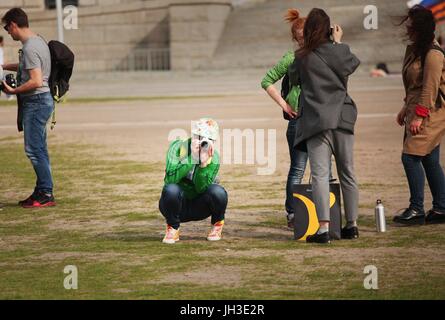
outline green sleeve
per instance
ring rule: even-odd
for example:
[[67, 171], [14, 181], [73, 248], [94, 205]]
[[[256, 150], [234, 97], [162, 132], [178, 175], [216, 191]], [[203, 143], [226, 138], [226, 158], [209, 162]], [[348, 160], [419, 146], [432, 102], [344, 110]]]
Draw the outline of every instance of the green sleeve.
[[181, 148], [186, 148], [188, 149], [188, 145], [183, 145], [188, 142], [177, 140], [171, 144], [167, 153], [166, 164], [166, 168], [164, 181], [166, 185], [167, 184], [179, 183], [183, 178], [187, 176], [188, 172], [192, 169], [194, 165], [192, 162], [191, 156], [188, 151], [184, 156], [181, 156]]
[[301, 91], [300, 87], [298, 86], [292, 86], [290, 91], [285, 99], [295, 112], [298, 112], [299, 108], [299, 98]]
[[271, 85], [275, 83], [283, 77], [287, 73], [289, 66], [293, 63], [294, 59], [294, 52], [290, 51], [288, 51], [278, 62], [276, 65], [267, 72], [261, 83], [261, 87], [265, 90]]
[[219, 160], [219, 156], [216, 151], [211, 163], [204, 168], [197, 166], [193, 180], [196, 193], [200, 194], [206, 191], [209, 186], [214, 183], [216, 177], [220, 167]]

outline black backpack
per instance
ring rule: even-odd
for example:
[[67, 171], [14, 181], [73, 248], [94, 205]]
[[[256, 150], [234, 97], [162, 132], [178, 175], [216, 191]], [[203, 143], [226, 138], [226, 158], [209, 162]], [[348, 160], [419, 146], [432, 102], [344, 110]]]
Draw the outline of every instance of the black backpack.
[[[55, 40], [51, 40], [48, 44], [51, 56], [51, 71], [50, 76], [48, 82], [51, 94], [55, 102], [60, 102], [65, 95], [69, 89], [69, 81], [71, 77], [73, 71], [74, 63], [74, 53], [63, 43], [59, 41]], [[55, 108], [52, 115], [51, 128], [52, 130], [56, 123]]]
[[69, 89], [69, 81], [71, 77], [73, 71], [74, 63], [74, 55], [72, 51], [63, 43], [55, 40], [51, 40], [48, 44], [51, 56], [51, 71], [48, 83], [50, 88], [51, 94], [53, 98], [56, 102], [60, 102], [61, 98], [66, 94]]
[[[281, 96], [285, 101], [290, 91], [290, 81], [288, 73], [287, 72], [283, 78], [282, 77], [281, 88]], [[290, 116], [285, 112], [283, 110], [283, 118], [286, 120], [291, 120]]]

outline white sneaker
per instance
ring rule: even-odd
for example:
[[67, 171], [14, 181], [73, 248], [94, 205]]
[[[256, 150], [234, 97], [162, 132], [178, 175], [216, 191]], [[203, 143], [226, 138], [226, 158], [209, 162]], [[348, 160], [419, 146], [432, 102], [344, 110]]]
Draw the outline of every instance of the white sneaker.
[[173, 228], [172, 226], [167, 225], [166, 233], [164, 237], [162, 242], [168, 244], [173, 244], [179, 241], [179, 228], [178, 230]]
[[224, 224], [224, 220], [221, 220], [213, 225], [212, 228], [207, 237], [207, 240], [212, 241], [217, 241], [221, 240], [222, 236], [222, 231]]

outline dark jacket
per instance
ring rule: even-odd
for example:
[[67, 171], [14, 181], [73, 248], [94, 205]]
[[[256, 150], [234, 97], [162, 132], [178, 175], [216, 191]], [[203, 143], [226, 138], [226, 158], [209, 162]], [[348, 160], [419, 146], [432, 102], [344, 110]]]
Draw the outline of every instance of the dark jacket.
[[337, 44], [328, 42], [315, 49], [316, 53], [312, 52], [307, 56], [301, 59], [296, 59], [289, 69], [290, 80], [292, 85], [300, 85], [301, 89], [300, 101], [301, 115], [298, 121], [297, 129], [294, 144], [295, 147], [313, 136], [326, 130], [340, 128], [348, 131], [354, 134], [354, 127], [357, 116], [357, 110], [353, 101], [347, 93], [347, 87], [348, 77], [356, 70], [360, 63], [357, 57], [351, 53], [349, 46], [345, 44]]

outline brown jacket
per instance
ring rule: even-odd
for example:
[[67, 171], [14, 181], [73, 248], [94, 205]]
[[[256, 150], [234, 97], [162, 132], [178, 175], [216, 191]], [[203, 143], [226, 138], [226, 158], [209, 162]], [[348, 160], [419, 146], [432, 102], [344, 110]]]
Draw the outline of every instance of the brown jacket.
[[[421, 59], [413, 54], [412, 46], [408, 46], [406, 52], [403, 69], [403, 80], [406, 94], [405, 101], [407, 111], [403, 152], [409, 154], [421, 156], [428, 155], [436, 146], [440, 144], [442, 138], [445, 133], [445, 99], [441, 96], [445, 96], [445, 58], [443, 53], [436, 49], [431, 49], [427, 54], [423, 69], [421, 65]], [[421, 105], [430, 109], [430, 115], [423, 120], [420, 133], [414, 136], [410, 132], [409, 128], [411, 121], [418, 116], [414, 113], [417, 105]]]

